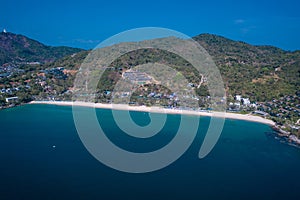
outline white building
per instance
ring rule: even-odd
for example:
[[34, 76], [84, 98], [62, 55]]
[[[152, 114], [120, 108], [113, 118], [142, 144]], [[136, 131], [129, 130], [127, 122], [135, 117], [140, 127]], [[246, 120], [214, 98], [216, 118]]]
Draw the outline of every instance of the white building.
[[251, 103], [249, 99], [250, 98], [242, 98], [243, 102], [243, 105], [250, 105]]
[[240, 104], [241, 103], [238, 102], [234, 103], [234, 106], [238, 107], [239, 108], [240, 108]]
[[250, 107], [257, 108], [257, 105], [254, 103], [253, 102], [250, 106]]
[[236, 95], [235, 98], [237, 101], [241, 101], [242, 97], [241, 95]]
[[12, 102], [18, 100], [18, 97], [8, 97], [10, 98], [6, 98], [6, 102]]

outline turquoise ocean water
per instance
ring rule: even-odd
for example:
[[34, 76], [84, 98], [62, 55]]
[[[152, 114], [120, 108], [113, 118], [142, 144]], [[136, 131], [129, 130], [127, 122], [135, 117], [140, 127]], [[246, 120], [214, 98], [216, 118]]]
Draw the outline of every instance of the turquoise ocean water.
[[[79, 138], [73, 120], [71, 107], [48, 105], [27, 105], [0, 111], [0, 199], [259, 199], [298, 199], [300, 184], [300, 149], [285, 144], [276, 139], [269, 126], [251, 122], [227, 119], [220, 139], [211, 153], [203, 159], [198, 159], [198, 153], [209, 123], [210, 117], [201, 117], [199, 131], [192, 145], [182, 157], [168, 167], [154, 172], [143, 174], [131, 174], [117, 171], [106, 166], [101, 163], [88, 153]], [[98, 109], [97, 114], [105, 132], [112, 142], [125, 149], [138, 152], [146, 152], [161, 148], [173, 138], [177, 130], [180, 119], [180, 115], [168, 115], [167, 122], [161, 132], [152, 138], [146, 139], [137, 139], [122, 133], [113, 120], [111, 110]], [[132, 117], [138, 125], [146, 125], [150, 122], [148, 115], [142, 112], [131, 112]]]

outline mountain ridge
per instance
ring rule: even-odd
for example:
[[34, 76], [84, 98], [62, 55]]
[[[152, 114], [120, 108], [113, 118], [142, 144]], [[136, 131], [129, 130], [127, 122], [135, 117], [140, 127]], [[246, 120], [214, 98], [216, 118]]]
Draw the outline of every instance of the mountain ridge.
[[82, 49], [78, 48], [69, 47], [63, 46], [56, 47], [50, 46], [45, 45], [40, 42], [36, 40], [32, 39], [20, 34], [16, 34], [8, 32], [0, 32], [0, 65], [7, 63], [15, 63], [36, 62], [43, 63], [52, 62], [58, 59], [68, 55], [82, 51]]
[[[247, 96], [253, 101], [263, 101], [288, 94], [295, 94], [300, 86], [300, 50], [296, 51], [286, 51], [277, 47], [265, 45], [259, 45], [255, 46], [244, 42], [231, 40], [221, 36], [205, 33], [196, 36], [192, 38], [199, 43], [212, 57], [220, 71], [227, 91], [229, 95], [241, 94]], [[55, 47], [47, 46], [21, 35], [1, 32], [0, 38], [5, 34], [11, 37], [19, 38], [15, 44], [10, 47], [23, 46], [22, 50], [29, 50], [42, 61], [40, 68], [49, 68], [62, 67], [71, 70], [78, 70], [89, 51], [80, 49], [68, 48], [62, 53], [56, 49], [62, 47]], [[188, 64], [177, 56], [171, 55], [167, 52], [152, 49], [152, 50], [144, 50], [131, 52], [121, 57], [112, 63], [112, 67], [118, 68], [122, 65], [124, 69], [149, 62], [156, 62], [160, 60], [168, 64], [170, 64], [178, 70], [188, 71], [182, 68]], [[199, 77], [191, 74], [190, 71], [188, 76], [198, 82]], [[33, 62], [38, 61], [35, 56], [31, 56], [26, 60]], [[118, 72], [110, 77], [116, 80]], [[0, 57], [3, 49], [0, 44]], [[5, 48], [10, 52], [15, 52], [7, 48]], [[0, 43], [5, 44], [1, 38]], [[40, 52], [41, 51], [42, 56], [38, 56]], [[18, 54], [24, 55], [22, 52]], [[81, 52], [75, 55], [74, 53]], [[16, 55], [12, 53], [9, 55]]]

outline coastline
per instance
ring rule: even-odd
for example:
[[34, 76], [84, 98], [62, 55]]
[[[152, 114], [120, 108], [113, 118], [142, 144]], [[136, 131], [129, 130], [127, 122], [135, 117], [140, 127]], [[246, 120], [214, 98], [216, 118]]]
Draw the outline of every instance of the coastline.
[[202, 116], [217, 117], [221, 118], [241, 120], [254, 122], [261, 123], [272, 126], [275, 126], [275, 122], [271, 120], [263, 118], [259, 116], [257, 116], [246, 114], [248, 115], [234, 113], [222, 112], [217, 112], [209, 111], [211, 112], [199, 111], [190, 110], [170, 109], [158, 107], [135, 106], [131, 106], [124, 104], [108, 104], [96, 103], [82, 102], [60, 101], [32, 101], [28, 103], [31, 104], [45, 104], [63, 106], [77, 106], [97, 108], [106, 109], [123, 110], [127, 111], [125, 110], [144, 112], [158, 113], [173, 114], [180, 114], [187, 115]]

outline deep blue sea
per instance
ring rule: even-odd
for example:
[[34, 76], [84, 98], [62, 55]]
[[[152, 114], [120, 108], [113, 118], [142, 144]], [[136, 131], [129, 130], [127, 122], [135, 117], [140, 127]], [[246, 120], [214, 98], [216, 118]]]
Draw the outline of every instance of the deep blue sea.
[[[207, 129], [210, 119], [209, 117], [201, 117], [198, 133], [191, 146], [182, 157], [167, 167], [154, 172], [138, 174], [125, 173], [109, 168], [98, 161], [86, 150], [77, 133], [72, 116], [72, 107], [49, 105], [26, 105], [0, 111], [0, 199], [106, 199], [219, 199], [299, 199], [300, 177], [300, 149], [283, 143], [277, 139], [269, 126], [263, 124], [227, 119], [220, 139], [213, 150], [203, 159], [198, 159], [198, 153]], [[173, 138], [180, 121], [180, 115], [168, 115], [166, 126], [162, 129], [163, 133], [149, 139], [137, 139], [122, 133], [113, 120], [111, 110], [97, 109], [97, 114], [108, 137], [117, 145], [128, 150], [140, 152], [146, 152], [161, 148]], [[136, 123], [142, 125], [149, 123], [148, 115], [141, 112], [131, 112], [131, 116]]]

